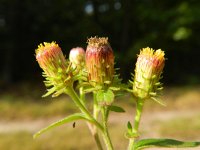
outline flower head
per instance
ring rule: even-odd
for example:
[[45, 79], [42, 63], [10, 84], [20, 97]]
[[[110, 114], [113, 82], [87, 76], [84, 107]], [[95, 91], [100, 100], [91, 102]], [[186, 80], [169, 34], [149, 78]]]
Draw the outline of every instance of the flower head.
[[147, 48], [143, 48], [140, 52], [139, 56], [138, 56], [136, 64], [134, 80], [133, 87], [133, 92], [135, 96], [143, 99], [148, 98], [149, 98], [154, 95], [156, 95], [157, 90], [161, 89], [160, 88], [160, 84], [159, 81], [162, 71], [164, 67], [165, 60], [164, 55], [164, 51], [163, 51], [160, 49], [156, 50], [156, 51], [148, 47]]
[[108, 38], [102, 37], [103, 38], [93, 37], [89, 39], [88, 40], [88, 45], [86, 51], [86, 68], [88, 72], [89, 80], [93, 82], [93, 85], [99, 84], [97, 85], [103, 85], [106, 83], [110, 83], [113, 81], [114, 71], [114, 58], [113, 51], [108, 41]]
[[47, 87], [52, 86], [53, 86], [52, 89], [49, 89], [46, 95], [43, 96], [45, 96], [55, 93], [53, 96], [56, 96], [62, 93], [68, 86], [72, 86], [73, 81], [71, 80], [73, 75], [70, 71], [69, 66], [62, 52], [60, 47], [54, 42], [48, 43], [44, 42], [44, 43], [39, 45], [35, 52], [36, 52], [36, 59], [39, 64], [39, 66], [43, 69], [44, 73], [44, 77], [46, 77], [46, 79], [45, 83]]
[[80, 47], [75, 47], [77, 48], [73, 48], [70, 50], [69, 59], [72, 64], [72, 67], [77, 69], [80, 70], [84, 68], [85, 66], [85, 53], [84, 49]]

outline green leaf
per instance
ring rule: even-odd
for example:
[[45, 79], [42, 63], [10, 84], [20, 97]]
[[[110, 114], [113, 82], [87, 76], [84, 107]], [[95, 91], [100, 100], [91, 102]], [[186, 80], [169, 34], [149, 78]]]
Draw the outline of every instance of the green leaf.
[[134, 133], [132, 129], [132, 123], [131, 125], [130, 121], [128, 121], [127, 126], [128, 130], [125, 134], [125, 136], [127, 139], [138, 138], [139, 136], [139, 134], [138, 133]]
[[159, 104], [166, 107], [166, 104], [160, 100], [156, 99], [158, 98], [152, 97], [150, 98]]
[[119, 87], [115, 87], [113, 86], [108, 88], [114, 91], [119, 91], [121, 89]]
[[132, 132], [132, 126], [129, 120], [127, 124], [128, 131]]
[[124, 113], [126, 111], [121, 107], [113, 105], [112, 105], [108, 107], [109, 110], [115, 112]]
[[48, 92], [41, 97], [46, 97], [54, 93], [57, 89], [56, 87], [53, 87], [47, 90]]
[[154, 147], [162, 147], [175, 148], [179, 148], [194, 147], [200, 146], [200, 142], [188, 142], [180, 141], [172, 139], [144, 139], [142, 140], [141, 140], [135, 143], [134, 148], [134, 150], [140, 150], [145, 148]]
[[50, 125], [42, 129], [33, 135], [34, 140], [36, 138], [45, 132], [51, 129], [64, 124], [67, 123], [72, 122], [78, 120], [85, 120], [90, 122], [92, 121], [87, 118], [86, 117], [85, 115], [80, 113], [76, 113], [76, 114], [71, 115], [65, 118], [53, 123]]
[[96, 90], [96, 88], [87, 88], [89, 89], [84, 89], [84, 93], [88, 93], [92, 92]]
[[103, 105], [111, 105], [114, 100], [114, 94], [111, 90], [107, 89], [109, 90], [102, 90], [98, 91], [96, 97], [98, 102]]
[[93, 92], [96, 91], [101, 90], [102, 87], [100, 86], [94, 86], [96, 87], [86, 88], [85, 87], [84, 92], [87, 93]]

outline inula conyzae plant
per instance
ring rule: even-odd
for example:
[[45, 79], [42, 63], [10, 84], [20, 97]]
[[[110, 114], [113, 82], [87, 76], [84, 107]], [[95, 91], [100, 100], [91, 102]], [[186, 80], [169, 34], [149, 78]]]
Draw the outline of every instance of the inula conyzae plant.
[[[43, 75], [46, 79], [44, 82], [47, 88], [47, 92], [44, 97], [51, 95], [55, 97], [61, 94], [65, 94], [69, 95], [79, 109], [80, 111], [54, 123], [36, 133], [33, 138], [35, 138], [52, 128], [71, 122], [79, 120], [85, 120], [90, 131], [95, 140], [98, 149], [101, 150], [105, 149], [110, 150], [114, 149], [107, 125], [110, 111], [118, 112], [120, 113], [125, 112], [123, 108], [113, 105], [116, 93], [125, 92], [131, 92], [134, 97], [136, 105], [136, 113], [133, 121], [127, 123], [127, 131], [124, 136], [130, 141], [126, 148], [129, 150], [138, 150], [150, 147], [174, 147], [178, 148], [199, 146], [200, 142], [185, 142], [172, 139], [140, 139], [138, 130], [144, 104], [146, 100], [151, 99], [160, 104], [163, 105], [159, 98], [160, 92], [163, 87], [159, 80], [160, 80], [165, 63], [164, 51], [160, 49], [156, 50], [148, 47], [141, 49], [136, 62], [135, 73], [129, 84], [122, 84], [118, 74], [116, 74], [116, 70], [114, 67], [114, 56], [113, 51], [106, 37], [93, 37], [87, 40], [88, 45], [85, 53], [84, 48], [78, 47], [71, 49], [69, 56], [69, 61], [65, 58], [60, 47], [54, 42], [40, 44], [36, 50], [36, 59], [43, 71]], [[87, 101], [85, 97], [87, 93], [93, 93], [93, 106], [92, 113], [87, 107]]]

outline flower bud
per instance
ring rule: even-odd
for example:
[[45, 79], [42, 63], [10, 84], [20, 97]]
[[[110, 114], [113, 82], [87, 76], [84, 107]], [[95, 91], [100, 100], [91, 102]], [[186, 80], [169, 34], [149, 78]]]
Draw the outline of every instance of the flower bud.
[[85, 66], [85, 53], [84, 49], [80, 47], [75, 47], [77, 48], [74, 48], [70, 50], [69, 59], [72, 64], [72, 66], [75, 70], [75, 68], [79, 70], [83, 69]]
[[62, 52], [60, 47], [54, 42], [48, 43], [44, 42], [43, 44], [40, 44], [36, 50], [36, 59], [38, 62], [40, 67], [43, 69], [44, 73], [44, 77], [46, 77], [47, 81], [45, 81], [47, 87], [48, 86], [53, 86], [52, 90], [49, 90], [49, 92], [46, 96], [52, 93], [57, 92], [56, 96], [62, 93], [59, 93], [68, 86], [71, 85], [71, 81], [70, 80], [66, 80], [70, 78], [70, 74], [67, 74], [67, 71], [68, 67], [67, 62]]
[[136, 64], [134, 80], [133, 87], [133, 92], [135, 96], [140, 98], [143, 99], [149, 98], [155, 96], [157, 91], [160, 89], [160, 85], [159, 81], [162, 71], [164, 67], [165, 58], [164, 57], [164, 51], [163, 51], [160, 49], [156, 50], [156, 51], [148, 47], [147, 48], [143, 48], [140, 52], [139, 56], [138, 56]]
[[93, 86], [97, 85], [101, 85], [103, 86], [106, 82], [106, 84], [110, 84], [113, 80], [114, 72], [114, 58], [113, 51], [108, 41], [108, 38], [102, 37], [103, 38], [93, 37], [89, 39], [88, 40], [88, 45], [86, 51], [86, 68], [88, 72], [88, 75], [89, 81], [93, 81], [90, 83], [93, 83]]

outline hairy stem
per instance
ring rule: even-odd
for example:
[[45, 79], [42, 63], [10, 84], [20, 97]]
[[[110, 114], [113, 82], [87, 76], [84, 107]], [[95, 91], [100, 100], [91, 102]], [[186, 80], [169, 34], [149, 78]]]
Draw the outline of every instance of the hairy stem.
[[83, 105], [85, 105], [85, 94], [83, 90], [83, 87], [80, 87], [79, 89], [80, 99]]
[[89, 118], [94, 125], [95, 123], [95, 127], [96, 126], [102, 131], [103, 131], [103, 127], [102, 126], [90, 113], [87, 109], [82, 103], [80, 99], [77, 94], [72, 87], [70, 88], [68, 88], [66, 92], [72, 99], [76, 105], [81, 111], [83, 113], [88, 117], [88, 120]]
[[[134, 128], [132, 129], [132, 133], [136, 135], [138, 135], [139, 124], [141, 119], [141, 116], [143, 108], [144, 100], [142, 99], [138, 99], [136, 102], [136, 113], [134, 121]], [[134, 149], [134, 144], [135, 138], [131, 138], [129, 141], [129, 143], [128, 150], [134, 150], [133, 147]]]
[[110, 137], [108, 130], [107, 124], [108, 116], [108, 111], [107, 106], [103, 106], [102, 111], [103, 126], [104, 127], [103, 138], [107, 148], [107, 150], [113, 150], [113, 147]]
[[[93, 116], [97, 121], [98, 119], [99, 110], [98, 103], [96, 97], [96, 93], [93, 93]], [[98, 132], [96, 126], [93, 126], [93, 132], [96, 142], [98, 145], [99, 150], [103, 150], [102, 144], [101, 144]]]
[[[89, 129], [91, 133], [94, 138], [95, 141], [97, 145], [98, 150], [103, 150], [103, 148], [100, 140], [99, 135], [97, 131], [97, 127], [94, 125], [88, 122], [87, 124]], [[98, 121], [98, 110], [96, 105], [97, 105], [95, 94], [94, 93], [94, 99], [93, 97], [94, 101], [93, 115], [94, 119]], [[85, 107], [85, 93], [84, 95], [83, 90], [82, 88], [78, 89], [81, 91], [79, 91], [80, 93], [80, 97], [82, 101], [82, 102], [84, 105]]]

